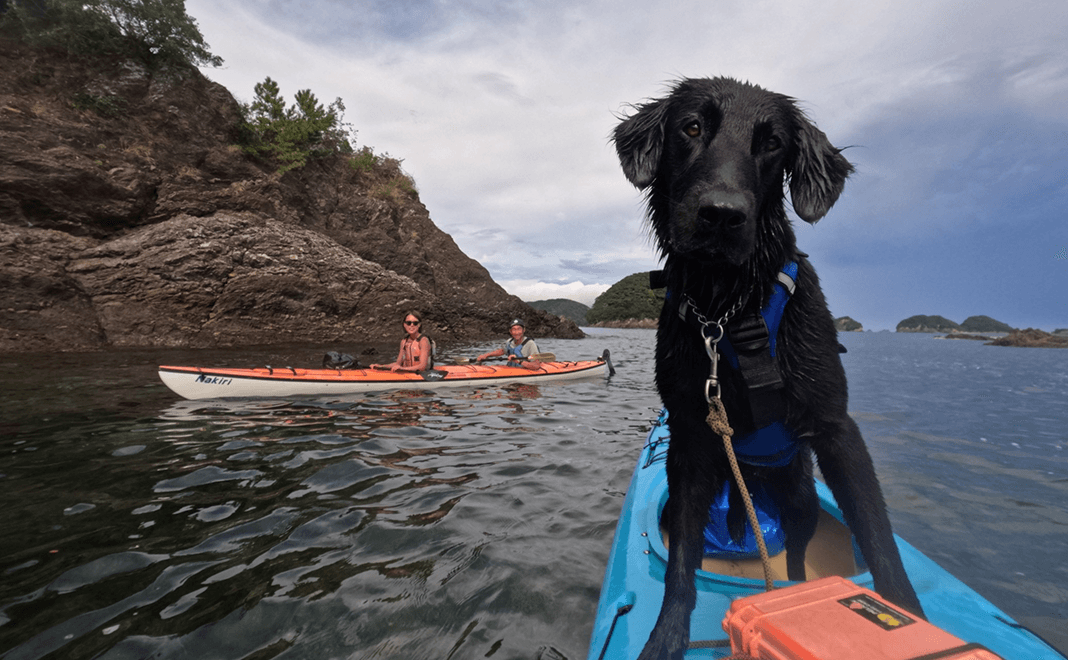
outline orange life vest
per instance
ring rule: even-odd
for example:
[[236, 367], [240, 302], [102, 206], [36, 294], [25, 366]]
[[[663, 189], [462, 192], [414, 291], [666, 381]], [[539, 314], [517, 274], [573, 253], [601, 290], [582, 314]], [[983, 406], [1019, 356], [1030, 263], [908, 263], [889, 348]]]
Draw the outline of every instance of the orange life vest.
[[[405, 337], [403, 341], [400, 367], [412, 367], [418, 364], [421, 358], [421, 340], [425, 338], [425, 335], [420, 334], [417, 338]], [[427, 368], [433, 366], [428, 362]]]

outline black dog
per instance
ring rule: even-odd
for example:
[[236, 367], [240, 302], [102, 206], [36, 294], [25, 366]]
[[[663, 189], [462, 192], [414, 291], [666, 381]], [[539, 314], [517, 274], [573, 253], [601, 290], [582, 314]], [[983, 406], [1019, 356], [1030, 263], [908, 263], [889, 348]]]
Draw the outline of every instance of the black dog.
[[[778, 331], [775, 358], [768, 357], [771, 403], [754, 404], [754, 397], [765, 395], [767, 382], [754, 387], [747, 375], [720, 359], [718, 372], [724, 406], [736, 438], [763, 426], [777, 399], [783, 422], [800, 448], [784, 466], [742, 465], [747, 484], [763, 484], [781, 511], [790, 580], [803, 580], [805, 548], [815, 532], [819, 506], [813, 480], [813, 452], [873, 575], [876, 591], [895, 603], [922, 616], [920, 604], [901, 563], [874, 468], [858, 427], [847, 414], [847, 386], [834, 324], [814, 270], [797, 246], [784, 206], [787, 182], [796, 214], [811, 224], [821, 219], [836, 201], [853, 167], [788, 97], [728, 78], [681, 80], [666, 97], [646, 103], [617, 126], [613, 137], [625, 175], [638, 189], [647, 189], [648, 217], [662, 258], [668, 298], [658, 322], [655, 381], [667, 411], [671, 438], [667, 467], [669, 500], [663, 519], [671, 541], [662, 610], [639, 660], [682, 657], [689, 640], [690, 615], [696, 601], [694, 574], [702, 559], [703, 533], [712, 499], [732, 477], [722, 442], [706, 421], [711, 401], [706, 393], [712, 363], [704, 338], [716, 335], [721, 319], [730, 340], [742, 345], [730, 323], [737, 319], [752, 319], [769, 300], [779, 273], [789, 261], [797, 264], [796, 289], [785, 308]], [[733, 497], [729, 528], [736, 540], [745, 529]]]

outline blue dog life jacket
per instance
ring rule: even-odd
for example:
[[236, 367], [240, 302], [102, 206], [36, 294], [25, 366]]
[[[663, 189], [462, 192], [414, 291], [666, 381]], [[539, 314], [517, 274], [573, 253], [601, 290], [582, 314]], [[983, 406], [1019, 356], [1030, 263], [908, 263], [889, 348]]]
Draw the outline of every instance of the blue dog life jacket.
[[[784, 467], [796, 456], [800, 448], [796, 435], [786, 427], [785, 420], [777, 420], [744, 436], [732, 438], [733, 447], [738, 460], [751, 465], [769, 467]], [[728, 532], [727, 515], [731, 485], [729, 480], [724, 485], [721, 493], [713, 500], [709, 513], [709, 522], [704, 531], [704, 554], [714, 556], [753, 557], [760, 555], [752, 527], [747, 524], [742, 542], [735, 542]], [[786, 305], [794, 290], [798, 271], [798, 263], [790, 262], [782, 270], [768, 302], [760, 311], [768, 330], [768, 348], [772, 357], [776, 357], [777, 335]], [[757, 517], [769, 554], [774, 555], [782, 551], [785, 543], [785, 534], [781, 524], [781, 514], [762, 484], [756, 483], [750, 490]], [[739, 369], [738, 355], [726, 335], [716, 346], [734, 369]]]
[[[743, 436], [732, 438], [732, 443], [738, 460], [750, 465], [768, 467], [781, 467], [786, 465], [797, 455], [800, 446], [796, 435], [786, 427], [784, 419], [771, 423]], [[794, 289], [798, 271], [798, 263], [790, 262], [782, 270], [769, 301], [760, 311], [768, 330], [771, 357], [776, 357], [777, 334], [786, 305]], [[734, 369], [739, 369], [738, 356], [726, 335], [718, 344], [718, 348]]]
[[[766, 467], [781, 467], [787, 465], [799, 452], [800, 446], [797, 436], [785, 426], [785, 419], [777, 419], [746, 435], [732, 437], [732, 444], [738, 460], [750, 465]], [[728, 531], [727, 517], [732, 481], [727, 481], [710, 506], [709, 522], [704, 531], [704, 555], [746, 558], [760, 556], [752, 526], [746, 525], [745, 534], [740, 543], [733, 540]], [[787, 304], [796, 286], [798, 267], [797, 262], [789, 262], [781, 270], [768, 303], [759, 311], [768, 331], [768, 349], [773, 359], [776, 355], [778, 330]], [[769, 554], [774, 556], [783, 550], [785, 537], [778, 508], [761, 483], [750, 489], [757, 517]], [[726, 334], [717, 345], [718, 350], [734, 369], [740, 369], [738, 355]], [[680, 316], [686, 319], [685, 302], [681, 302]], [[671, 300], [673, 292], [667, 291], [667, 300]]]

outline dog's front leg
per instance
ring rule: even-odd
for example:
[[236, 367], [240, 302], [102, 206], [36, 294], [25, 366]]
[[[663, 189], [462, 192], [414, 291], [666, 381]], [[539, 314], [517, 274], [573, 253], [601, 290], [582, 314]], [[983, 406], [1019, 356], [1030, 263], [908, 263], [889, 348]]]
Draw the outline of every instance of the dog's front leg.
[[793, 581], [802, 581], [806, 580], [805, 563], [807, 546], [815, 534], [818, 525], [820, 505], [813, 478], [812, 458], [808, 450], [800, 451], [794, 460], [779, 473], [772, 475], [769, 483], [776, 492], [776, 500], [780, 510], [781, 522], [785, 536], [785, 546], [788, 578]]
[[704, 541], [704, 529], [709, 519], [708, 514], [714, 492], [722, 485], [711, 474], [700, 469], [700, 461], [682, 451], [674, 452], [678, 435], [672, 430], [673, 444], [669, 448], [668, 465], [669, 501], [663, 521], [667, 529], [669, 546], [665, 580], [665, 594], [659, 615], [650, 637], [638, 660], [681, 660], [689, 644], [690, 620], [696, 601], [695, 574], [702, 560]]
[[905, 571], [892, 531], [884, 500], [871, 457], [864, 443], [859, 429], [853, 420], [847, 417], [841, 424], [841, 430], [829, 443], [813, 444], [822, 474], [842, 510], [846, 522], [853, 534], [872, 575], [875, 591], [892, 602], [923, 617], [922, 607]]

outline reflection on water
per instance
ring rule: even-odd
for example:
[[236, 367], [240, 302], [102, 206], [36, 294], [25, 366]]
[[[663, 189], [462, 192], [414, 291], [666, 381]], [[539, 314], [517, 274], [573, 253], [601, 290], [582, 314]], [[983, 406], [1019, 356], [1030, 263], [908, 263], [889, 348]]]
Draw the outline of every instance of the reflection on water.
[[[31, 396], [5, 405], [3, 520], [0, 649], [5, 658], [76, 657], [404, 657], [409, 658], [580, 657], [585, 651], [600, 579], [630, 463], [657, 405], [640, 370], [615, 378], [550, 384], [298, 400], [178, 401], [160, 385], [152, 367], [164, 357], [145, 352], [142, 365], [133, 357], [89, 357], [73, 383], [40, 376], [54, 370], [45, 357], [8, 360], [5, 374], [26, 377], [19, 390], [42, 392], [36, 414]], [[561, 342], [551, 349], [580, 358], [628, 345], [619, 365], [648, 360], [652, 346], [618, 334], [600, 341]]]
[[872, 451], [896, 531], [998, 606], [1068, 650], [1068, 566], [1060, 558], [1068, 556], [1068, 350], [985, 347], [978, 342], [940, 340], [921, 335], [842, 334], [841, 338], [850, 350], [843, 358], [850, 377], [850, 407]]
[[[586, 340], [539, 342], [558, 355], [583, 359], [611, 348], [617, 377], [564, 383], [294, 400], [179, 401], [157, 381], [156, 363], [313, 365], [322, 351], [313, 347], [268, 349], [276, 354], [146, 351], [77, 356], [9, 356], [0, 359], [0, 523], [0, 653], [3, 658], [238, 658], [311, 657], [396, 658], [583, 658], [614, 526], [640, 445], [659, 404], [651, 385], [652, 331], [601, 331]], [[1068, 575], [1057, 558], [1068, 555], [1068, 465], [1065, 435], [1068, 353], [1005, 360], [993, 349], [921, 337], [845, 335], [854, 414], [869, 440], [899, 532], [1004, 609], [1054, 630], [1068, 618]]]

